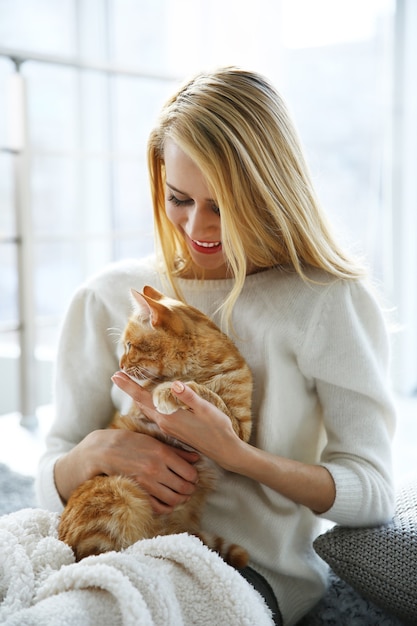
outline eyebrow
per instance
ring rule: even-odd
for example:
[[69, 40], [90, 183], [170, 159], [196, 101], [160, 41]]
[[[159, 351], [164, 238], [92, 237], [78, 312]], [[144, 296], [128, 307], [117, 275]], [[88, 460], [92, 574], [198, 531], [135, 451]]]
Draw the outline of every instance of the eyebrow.
[[190, 197], [188, 193], [184, 192], [167, 182], [166, 181], [166, 185], [172, 190], [175, 191], [180, 194], [185, 196]]
[[[190, 194], [187, 193], [177, 188], [166, 181], [166, 186], [170, 188], [171, 190], [176, 192], [189, 198], [191, 197]], [[209, 202], [213, 203], [215, 206], [216, 204], [215, 200], [211, 198], [207, 198], [206, 201]]]

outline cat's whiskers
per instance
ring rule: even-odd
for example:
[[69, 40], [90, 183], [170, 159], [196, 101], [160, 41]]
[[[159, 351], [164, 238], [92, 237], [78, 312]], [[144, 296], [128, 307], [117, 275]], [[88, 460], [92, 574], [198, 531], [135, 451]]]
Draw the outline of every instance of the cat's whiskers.
[[107, 329], [109, 336], [113, 338], [115, 343], [118, 343], [121, 339], [121, 335], [122, 337], [123, 330], [120, 329], [116, 327], [111, 327]]
[[136, 365], [128, 368], [124, 368], [123, 371], [133, 380], [142, 386], [148, 382], [155, 382], [163, 380], [161, 377], [153, 373], [149, 370], [140, 366]]

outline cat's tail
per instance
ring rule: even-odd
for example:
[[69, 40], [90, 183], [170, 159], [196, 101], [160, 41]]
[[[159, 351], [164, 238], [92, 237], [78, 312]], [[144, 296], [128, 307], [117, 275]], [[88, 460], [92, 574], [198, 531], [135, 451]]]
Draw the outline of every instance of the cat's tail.
[[228, 542], [223, 538], [211, 533], [201, 531], [195, 534], [205, 545], [220, 555], [226, 563], [238, 570], [243, 569], [247, 565], [249, 558], [248, 552], [241, 546], [237, 544]]

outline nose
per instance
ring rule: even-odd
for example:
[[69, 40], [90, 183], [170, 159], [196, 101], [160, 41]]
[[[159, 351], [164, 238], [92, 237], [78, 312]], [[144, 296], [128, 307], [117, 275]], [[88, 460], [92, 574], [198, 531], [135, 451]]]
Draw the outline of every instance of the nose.
[[201, 204], [195, 203], [191, 208], [190, 206], [187, 216], [187, 234], [194, 239], [203, 239], [209, 237], [213, 233], [217, 233], [219, 229], [219, 220], [217, 215], [213, 211], [212, 207], [205, 204]]

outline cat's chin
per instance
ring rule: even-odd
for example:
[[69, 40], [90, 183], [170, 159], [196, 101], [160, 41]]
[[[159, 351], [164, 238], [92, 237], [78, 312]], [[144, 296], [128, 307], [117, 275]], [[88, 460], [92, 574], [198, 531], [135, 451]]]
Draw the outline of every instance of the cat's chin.
[[149, 384], [149, 380], [147, 379], [140, 379], [130, 374], [124, 370], [123, 369], [123, 373], [127, 375], [131, 380], [137, 384], [142, 387], [146, 386], [146, 384]]

